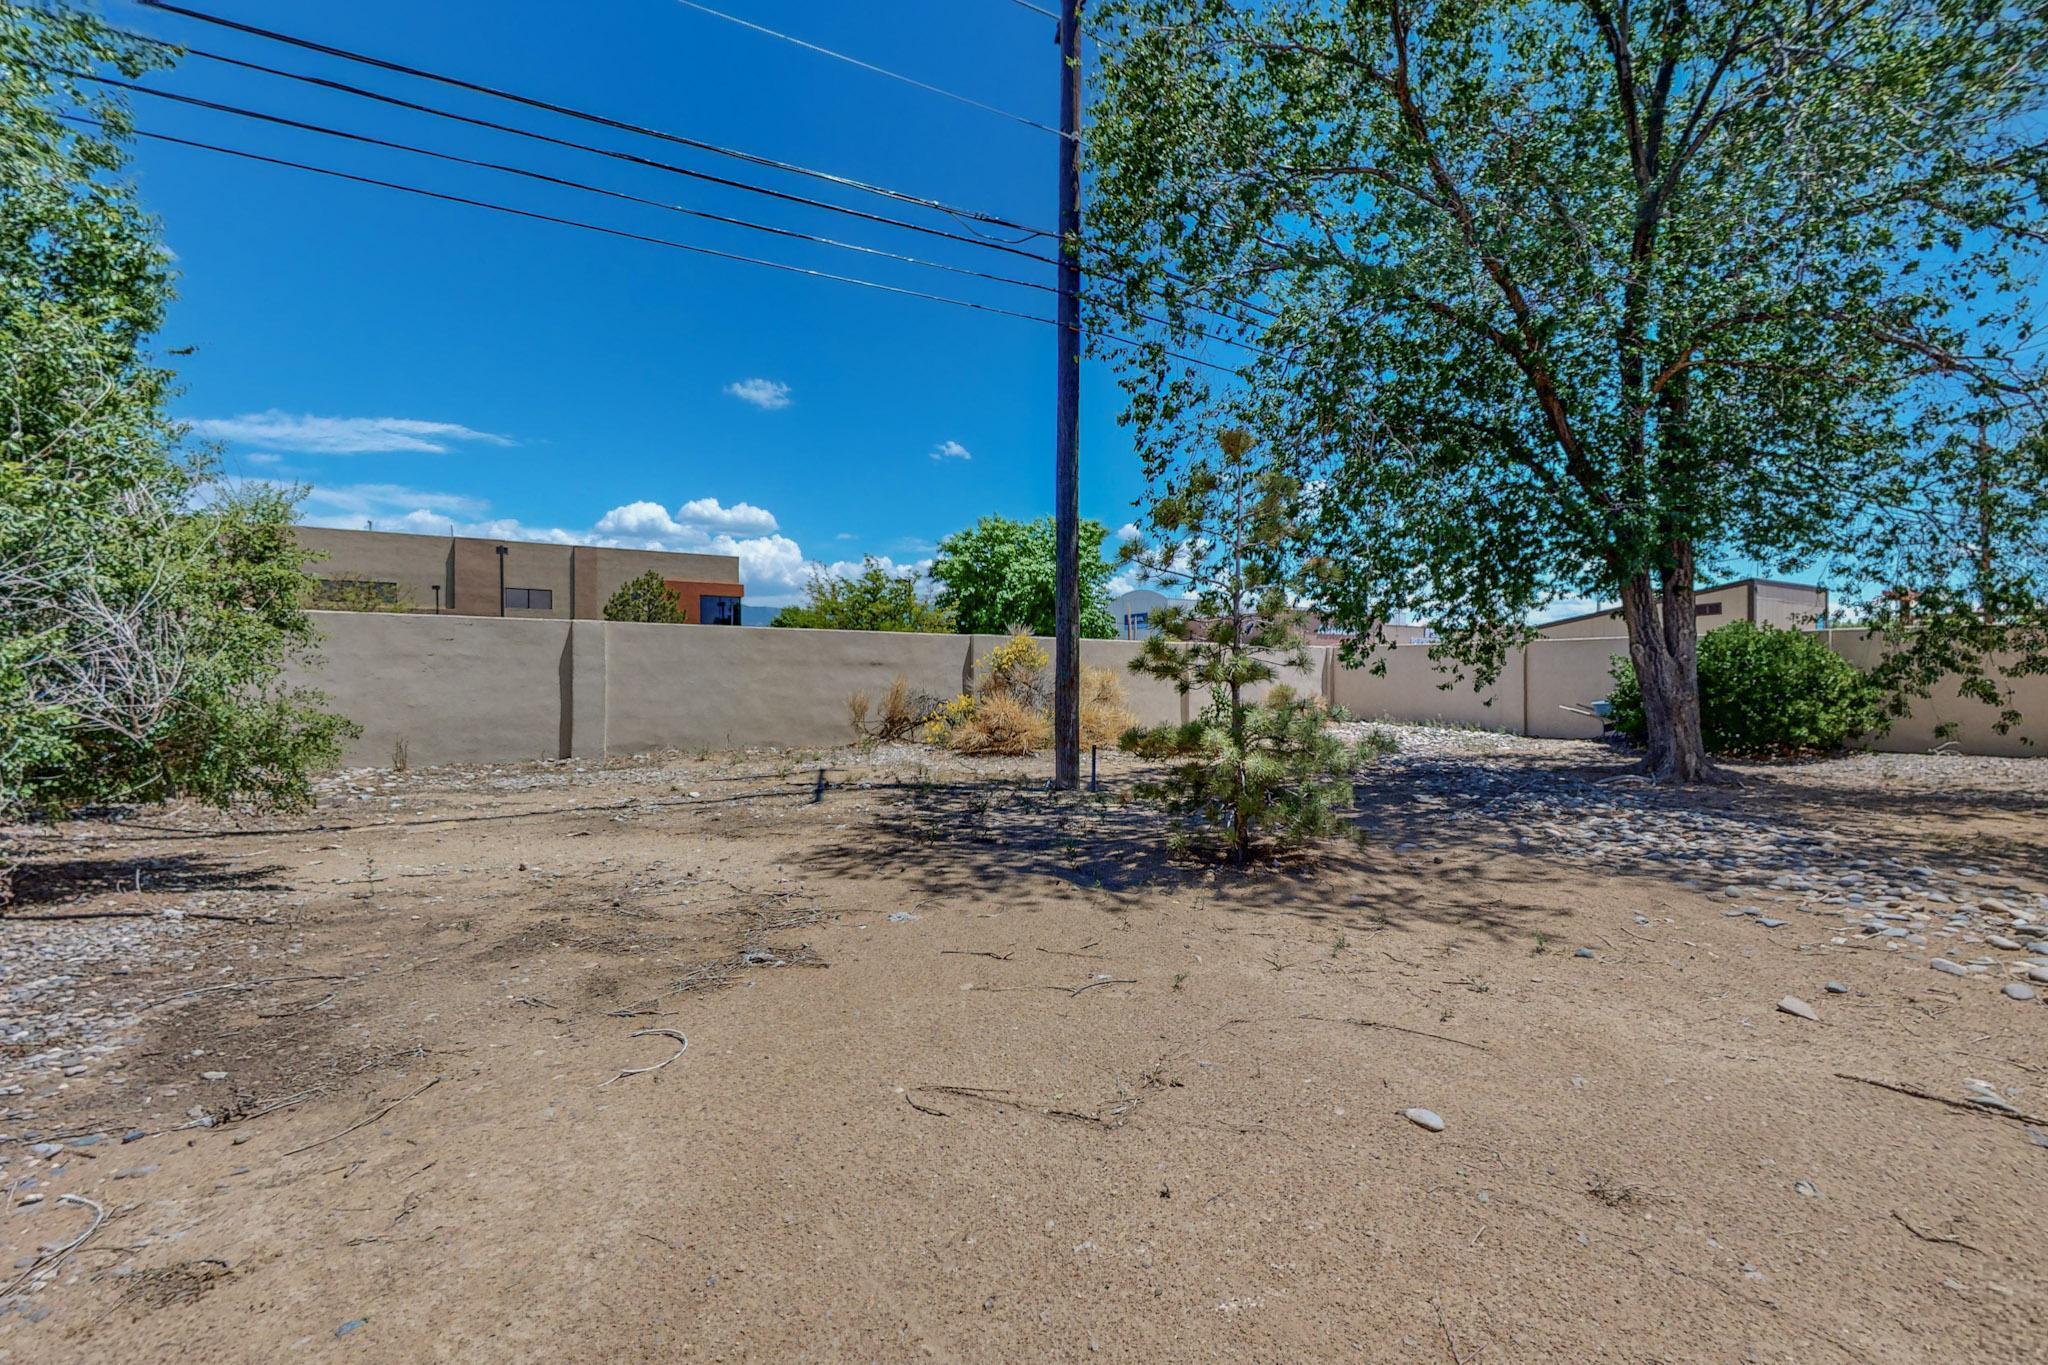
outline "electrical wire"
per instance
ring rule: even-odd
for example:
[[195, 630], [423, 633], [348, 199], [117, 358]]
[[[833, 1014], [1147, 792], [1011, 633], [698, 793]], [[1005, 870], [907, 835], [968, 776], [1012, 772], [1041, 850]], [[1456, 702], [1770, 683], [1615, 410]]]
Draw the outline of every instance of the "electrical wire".
[[[1039, 237], [1057, 237], [1053, 231], [849, 177], [610, 117], [250, 24], [160, 0], [138, 0], [144, 6], [219, 27], [382, 70], [429, 81], [621, 131], [629, 132], [854, 190]], [[407, 103], [373, 92], [198, 49], [185, 48], [139, 34], [132, 36], [214, 61], [398, 103]], [[405, 106], [457, 119], [463, 116], [410, 104]]]
[[[947, 214], [971, 229], [975, 221], [1023, 233], [1014, 241], [1003, 241], [977, 231], [971, 236], [687, 168], [665, 162], [430, 106], [353, 85], [135, 34], [129, 36], [215, 62], [296, 81], [447, 119], [628, 162], [793, 203], [1054, 265], [1057, 258], [1021, 249], [1021, 242], [1058, 236], [1053, 231], [858, 180], [587, 111], [215, 15], [165, 0], [138, 0], [144, 6], [312, 52], [504, 100], [519, 105], [855, 189]], [[1218, 294], [1221, 301], [1261, 316], [1276, 317], [1274, 310], [1228, 294]], [[1227, 318], [1231, 315], [1212, 305], [1192, 304], [1197, 310]], [[1182, 285], [1193, 285], [1187, 278], [1169, 270], [1165, 277]]]
[[976, 247], [985, 247], [1039, 263], [1056, 264], [1056, 258], [976, 235], [972, 236], [723, 176], [632, 153], [581, 142], [428, 105], [345, 83], [193, 48], [175, 48], [183, 54], [360, 97], [386, 105], [586, 153], [803, 206]]
[[983, 280], [1058, 294], [1056, 285], [1021, 279], [671, 203], [518, 166], [479, 159], [151, 87], [129, 81], [32, 63], [55, 73], [190, 106], [461, 165], [490, 170], [784, 238], [800, 240]]
[[[980, 270], [658, 200], [523, 167], [480, 159], [150, 87], [116, 78], [78, 72], [41, 63], [31, 64], [44, 70], [198, 108], [466, 166], [493, 171], [792, 240], [798, 240], [971, 278], [1059, 295], [1058, 286]], [[1208, 338], [1244, 350], [1261, 353], [1261, 348], [1233, 337], [1218, 335]], [[1164, 317], [1142, 312], [1135, 316], [1156, 325], [1169, 325]]]
[[[1055, 319], [998, 306], [693, 244], [364, 175], [132, 127], [128, 134], [144, 139], [208, 151], [250, 161], [307, 172], [336, 179], [644, 243], [729, 262], [754, 265], [789, 273], [1056, 327], [1061, 326]], [[1224, 373], [1235, 373], [1229, 366], [1171, 350], [1162, 351], [1167, 357]], [[67, 122], [111, 132], [101, 121], [78, 115], [62, 115]], [[1133, 345], [1144, 344], [1118, 334], [1077, 328], [1100, 339]]]
[[1029, 0], [1010, 0], [1013, 4], [1058, 22], [1061, 16], [1056, 12], [1036, 4]]
[[695, 0], [672, 0], [678, 5], [856, 67], [1061, 138], [1072, 138], [1076, 136], [1051, 125], [983, 102], [874, 64], [712, 8]]

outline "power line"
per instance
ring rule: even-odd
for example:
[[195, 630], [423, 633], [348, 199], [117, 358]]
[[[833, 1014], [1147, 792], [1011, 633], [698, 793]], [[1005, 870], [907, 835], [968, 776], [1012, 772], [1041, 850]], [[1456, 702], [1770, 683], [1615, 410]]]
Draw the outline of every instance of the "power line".
[[[425, 114], [589, 153], [958, 243], [991, 249], [1045, 264], [1057, 264], [1057, 258], [1022, 249], [1019, 242], [1057, 236], [1052, 231], [932, 199], [591, 112], [246, 23], [161, 0], [139, 0], [145, 6], [308, 51], [504, 100], [515, 104], [811, 178], [945, 213], [969, 227], [977, 221], [1023, 233], [1016, 241], [1002, 241], [983, 234], [968, 235], [728, 178], [627, 152], [587, 144], [420, 103], [341, 82], [195, 48], [182, 47], [140, 34], [131, 36], [207, 60], [336, 91]], [[1272, 310], [1233, 295], [1217, 294], [1221, 301], [1267, 317], [1278, 316]], [[1212, 305], [1192, 304], [1196, 309], [1228, 318], [1229, 314]], [[1186, 286], [1193, 282], [1169, 270], [1164, 277]]]
[[[697, 150], [879, 196], [907, 204], [1040, 237], [1052, 237], [1054, 233], [1002, 217], [833, 173], [614, 118], [246, 23], [161, 0], [139, 0], [145, 7], [370, 67], [425, 80], [618, 130], [650, 137]], [[180, 48], [208, 60], [327, 87], [497, 129], [525, 133], [521, 130], [411, 103], [363, 89], [198, 49]], [[163, 46], [178, 46], [140, 35], [133, 35]], [[619, 155], [600, 148], [583, 148], [600, 154]]]
[[199, 108], [444, 161], [504, 173], [736, 227], [827, 246], [988, 281], [1054, 293], [1055, 286], [960, 266], [662, 201], [525, 168], [456, 154], [155, 88], [128, 81], [34, 63], [41, 69]]
[[1063, 138], [1072, 136], [1049, 124], [1003, 109], [791, 35], [729, 14], [693, 0], [673, 0], [679, 5], [741, 27], [960, 103]]
[[[1043, 264], [1053, 264], [1055, 258], [982, 237], [968, 235], [702, 171], [624, 151], [602, 147], [428, 105], [345, 83], [194, 48], [173, 48], [184, 54], [347, 94], [410, 111], [604, 157], [778, 200], [976, 247], [985, 247]], [[648, 130], [651, 135], [687, 144], [688, 140]], [[507, 94], [506, 98], [524, 102], [522, 97]], [[592, 120], [604, 122], [603, 116], [589, 115]], [[428, 79], [439, 79], [423, 72]]]
[[1012, 3], [1057, 22], [1061, 18], [1056, 12], [1034, 3], [1030, 0], [1011, 0]]
[[[523, 167], [475, 158], [155, 88], [120, 79], [33, 63], [40, 69], [194, 107], [452, 163], [493, 171], [792, 240], [799, 240], [976, 279], [1056, 294], [1056, 286], [882, 249], [646, 197]], [[1219, 335], [1209, 339], [1260, 354], [1261, 348], [1235, 338]], [[1136, 316], [1155, 325], [1168, 325], [1167, 319], [1141, 311]]]
[[[196, 140], [131, 127], [128, 134], [149, 140], [205, 150], [241, 159], [303, 171], [327, 177], [582, 230], [732, 262], [754, 265], [801, 276], [846, 284], [877, 291], [1057, 327], [1056, 320], [1003, 307], [717, 249], [493, 202]], [[1232, 374], [1231, 367], [1168, 349], [1164, 354], [1187, 363]], [[99, 119], [64, 114], [66, 121], [111, 132]], [[1089, 330], [1088, 335], [1126, 344], [1145, 344], [1117, 334]]]

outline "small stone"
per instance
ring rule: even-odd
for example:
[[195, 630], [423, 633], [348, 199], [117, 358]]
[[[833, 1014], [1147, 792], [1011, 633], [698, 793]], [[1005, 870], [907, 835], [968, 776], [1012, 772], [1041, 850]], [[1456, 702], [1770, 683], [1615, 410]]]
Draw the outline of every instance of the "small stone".
[[1967, 975], [1967, 969], [1961, 965], [1945, 958], [1936, 958], [1929, 961], [1929, 966], [1934, 970], [1957, 976]]
[[2022, 946], [2018, 941], [2005, 936], [1994, 934], [1987, 934], [1985, 940], [1990, 946], [2009, 951], [2018, 951]]
[[220, 1071], [208, 1071], [200, 1073], [200, 1079], [208, 1081], [225, 1081], [228, 1077], [228, 1073]]
[[1809, 1021], [1818, 1022], [1818, 1015], [1811, 1006], [1799, 998], [1787, 995], [1777, 1003], [1777, 1010]]
[[1429, 1109], [1416, 1107], [1402, 1110], [1403, 1117], [1431, 1132], [1442, 1132], [1445, 1128], [1445, 1121], [1437, 1114]]
[[1757, 921], [1758, 924], [1765, 928], [1769, 929], [1783, 926], [1788, 922], [1784, 920], [1768, 917], [1760, 917]]
[[1817, 1186], [1810, 1180], [1802, 1178], [1795, 1181], [1793, 1188], [1797, 1194], [1810, 1198], [1817, 1198], [1821, 1197]]
[[125, 1133], [121, 1140], [123, 1144], [131, 1143], [147, 1136], [147, 1131], [137, 1128]]
[[335, 1329], [334, 1336], [338, 1338], [344, 1337], [364, 1326], [366, 1319], [352, 1319], [344, 1322]]
[[1581, 947], [1575, 950], [1574, 955], [1576, 958], [1591, 959], [1595, 957], [1593, 950], [1588, 947]]
[[887, 921], [897, 923], [915, 921], [919, 917], [911, 912], [903, 911], [896, 911], [887, 915]]
[[1830, 981], [1825, 984], [1824, 988], [1827, 993], [1841, 995], [1850, 994], [1850, 988], [1844, 983], [1837, 981]]
[[2011, 983], [2002, 988], [2002, 993], [2013, 1000], [2025, 1002], [2035, 1000], [2036, 992], [2030, 986], [2018, 983]]
[[152, 1163], [145, 1165], [121, 1170], [114, 1173], [113, 1179], [120, 1180], [132, 1179], [145, 1177], [154, 1173], [159, 1169], [159, 1164]]

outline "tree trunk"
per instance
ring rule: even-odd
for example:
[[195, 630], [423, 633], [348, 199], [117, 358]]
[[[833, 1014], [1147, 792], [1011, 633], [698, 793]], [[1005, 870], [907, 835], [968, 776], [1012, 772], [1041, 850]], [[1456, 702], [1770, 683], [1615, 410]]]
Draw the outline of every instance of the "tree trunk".
[[1640, 688], [1646, 723], [1647, 754], [1644, 769], [1657, 783], [1719, 782], [1725, 777], [1708, 759], [1703, 742], [1697, 672], [1697, 630], [1690, 545], [1672, 545], [1674, 567], [1663, 574], [1661, 587], [1653, 584], [1649, 573], [1640, 573], [1623, 584], [1622, 601], [1632, 660]]

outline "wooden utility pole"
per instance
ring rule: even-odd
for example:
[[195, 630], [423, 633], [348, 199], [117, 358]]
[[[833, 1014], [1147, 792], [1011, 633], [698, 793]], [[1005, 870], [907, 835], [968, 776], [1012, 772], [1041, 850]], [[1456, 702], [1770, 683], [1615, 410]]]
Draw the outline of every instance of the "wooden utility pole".
[[1060, 254], [1058, 281], [1055, 458], [1056, 578], [1053, 737], [1056, 788], [1071, 789], [1079, 784], [1079, 625], [1080, 611], [1078, 469], [1080, 326], [1080, 253], [1079, 119], [1082, 89], [1079, 19], [1080, 0], [1062, 0], [1060, 31], [1060, 129], [1058, 175]]

